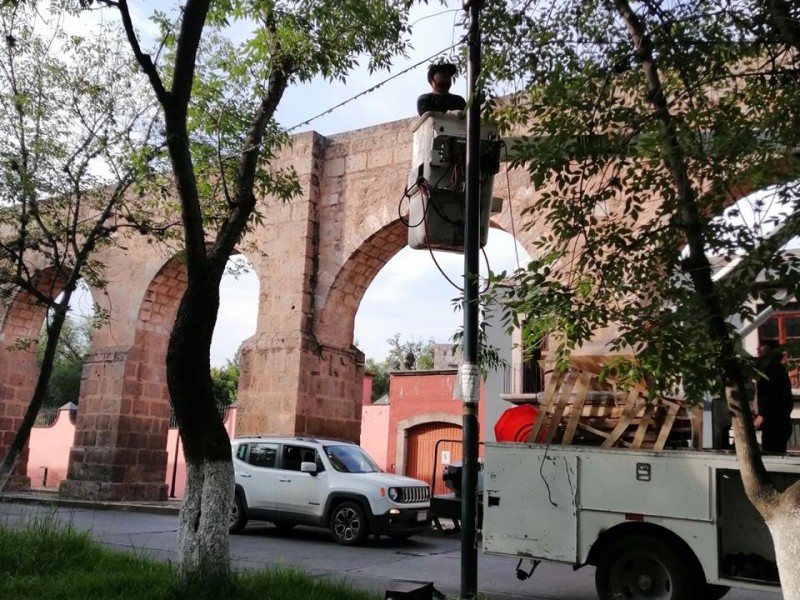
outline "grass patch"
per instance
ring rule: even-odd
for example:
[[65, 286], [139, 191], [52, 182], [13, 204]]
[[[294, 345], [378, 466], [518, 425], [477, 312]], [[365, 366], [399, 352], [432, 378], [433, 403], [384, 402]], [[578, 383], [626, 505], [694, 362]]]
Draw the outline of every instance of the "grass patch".
[[4, 600], [189, 600], [216, 600], [220, 598], [232, 598], [236, 600], [375, 600], [380, 597], [375, 593], [354, 588], [340, 581], [310, 577], [297, 570], [270, 568], [264, 571], [233, 573], [230, 578], [210, 584], [202, 579], [181, 581], [171, 565], [137, 554], [112, 551], [92, 541], [88, 533], [76, 531], [70, 527], [57, 524], [53, 518], [33, 520], [25, 529], [13, 529], [0, 525], [0, 597]]

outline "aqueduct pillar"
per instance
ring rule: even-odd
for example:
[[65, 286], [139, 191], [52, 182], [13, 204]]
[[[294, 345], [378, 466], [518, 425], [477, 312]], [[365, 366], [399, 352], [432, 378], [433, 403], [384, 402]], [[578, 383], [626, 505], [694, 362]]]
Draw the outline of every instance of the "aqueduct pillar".
[[98, 295], [100, 305], [109, 310], [110, 320], [95, 334], [92, 350], [85, 360], [74, 444], [70, 456], [68, 476], [59, 489], [61, 496], [107, 500], [164, 500], [167, 496], [165, 477], [167, 462], [166, 445], [170, 413], [166, 374], [166, 348], [177, 307], [186, 285], [185, 269], [178, 259], [173, 259], [164, 264], [164, 259], [151, 252], [129, 252], [126, 262], [116, 265], [105, 296]]

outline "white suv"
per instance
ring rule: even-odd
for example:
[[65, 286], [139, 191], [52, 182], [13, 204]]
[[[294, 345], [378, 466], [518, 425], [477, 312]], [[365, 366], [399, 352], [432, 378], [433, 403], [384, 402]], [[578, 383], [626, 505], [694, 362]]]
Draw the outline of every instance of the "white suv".
[[429, 527], [430, 488], [426, 482], [382, 472], [372, 459], [356, 444], [341, 441], [295, 437], [255, 437], [236, 438], [232, 443], [233, 462], [235, 474], [235, 499], [230, 525], [230, 533], [239, 533], [250, 518], [272, 522], [279, 528], [288, 529], [298, 524], [314, 525], [329, 528], [338, 544], [355, 545], [362, 543], [370, 533], [404, 539]]

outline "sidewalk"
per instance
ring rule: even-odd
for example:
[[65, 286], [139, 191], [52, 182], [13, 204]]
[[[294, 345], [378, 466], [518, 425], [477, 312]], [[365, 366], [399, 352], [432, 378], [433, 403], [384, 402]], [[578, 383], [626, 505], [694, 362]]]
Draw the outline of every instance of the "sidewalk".
[[28, 491], [0, 492], [0, 502], [48, 505], [72, 508], [80, 508], [90, 510], [112, 510], [174, 515], [178, 515], [182, 503], [182, 499], [169, 499], [165, 501], [120, 501], [81, 500], [61, 498], [55, 489], [34, 488]]

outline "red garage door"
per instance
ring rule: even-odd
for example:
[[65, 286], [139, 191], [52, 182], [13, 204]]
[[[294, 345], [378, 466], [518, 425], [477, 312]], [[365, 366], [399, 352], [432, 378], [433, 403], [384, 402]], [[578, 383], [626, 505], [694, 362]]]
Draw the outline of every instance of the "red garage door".
[[[436, 495], [450, 492], [442, 482], [442, 468], [445, 463], [451, 463], [460, 461], [462, 456], [461, 442], [462, 434], [462, 426], [447, 423], [435, 422], [421, 425], [411, 428], [408, 433], [407, 444], [406, 475], [431, 483], [431, 479], [435, 469], [435, 477], [436, 483], [433, 492]], [[437, 445], [440, 440], [458, 440], [456, 441], [442, 441]]]

